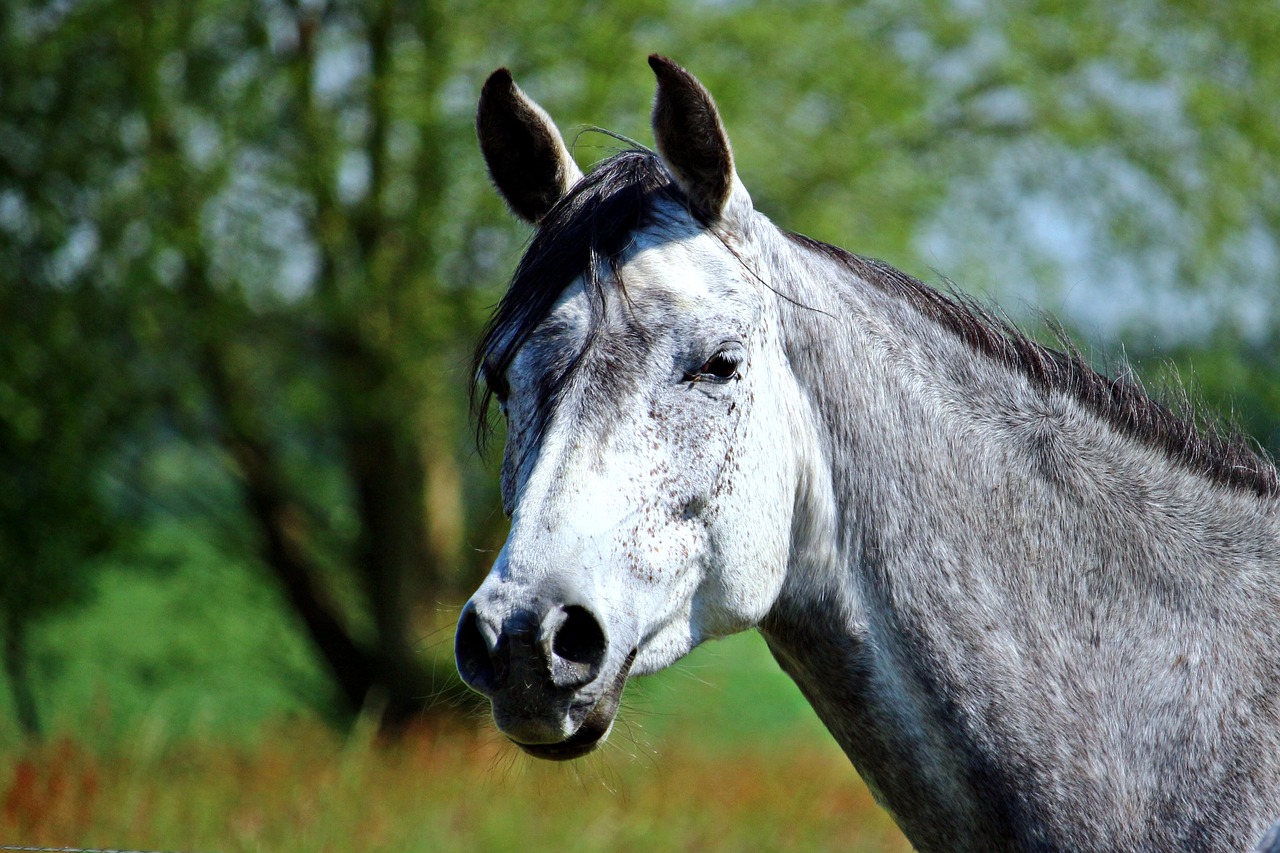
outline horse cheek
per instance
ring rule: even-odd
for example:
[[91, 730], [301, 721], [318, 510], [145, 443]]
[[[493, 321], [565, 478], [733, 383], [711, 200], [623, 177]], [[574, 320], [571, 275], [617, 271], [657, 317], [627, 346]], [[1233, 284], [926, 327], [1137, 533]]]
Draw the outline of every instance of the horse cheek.
[[753, 442], [750, 435], [739, 435], [745, 440], [730, 447], [710, 511], [710, 553], [714, 556], [704, 585], [718, 604], [715, 610], [716, 624], [708, 626], [710, 635], [722, 636], [755, 627], [771, 608], [783, 585], [790, 546], [791, 515], [794, 501], [789, 497], [794, 479], [787, 446], [778, 442], [779, 432], [753, 429], [752, 433], [771, 440]]

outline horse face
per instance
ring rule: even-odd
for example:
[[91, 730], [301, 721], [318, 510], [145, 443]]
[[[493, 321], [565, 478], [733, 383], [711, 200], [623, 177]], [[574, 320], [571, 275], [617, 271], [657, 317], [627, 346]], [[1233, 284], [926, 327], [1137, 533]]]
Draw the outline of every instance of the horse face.
[[[516, 278], [529, 291], [557, 297], [512, 325], [512, 340], [487, 340], [503, 356], [486, 370], [509, 421], [501, 487], [511, 532], [487, 579], [463, 610], [457, 636], [457, 662], [464, 681], [490, 698], [498, 728], [533, 755], [563, 760], [592, 751], [609, 732], [628, 675], [652, 672], [675, 662], [702, 640], [756, 625], [775, 599], [785, 574], [797, 465], [786, 443], [799, 407], [776, 331], [776, 304], [750, 270], [752, 205], [734, 170], [728, 142], [710, 96], [690, 74], [658, 56], [650, 60], [660, 83], [653, 118], [661, 165], [650, 155], [621, 155], [583, 179], [550, 119], [500, 69], [486, 82], [477, 119], [479, 137], [495, 184], [517, 216], [542, 226]], [[593, 239], [610, 229], [606, 217], [629, 223], [607, 249], [610, 270], [600, 274], [599, 247], [591, 242], [586, 273], [556, 293], [529, 271], [542, 269], [531, 257], [559, 259], [572, 254], [570, 232]], [[617, 200], [647, 198], [622, 220]], [[621, 166], [643, 164], [647, 178]]]
[[569, 287], [515, 355], [504, 377], [508, 434], [502, 477], [503, 498], [512, 518], [510, 535], [486, 581], [465, 608], [458, 635], [459, 667], [466, 681], [490, 697], [498, 726], [528, 751], [547, 758], [573, 757], [591, 750], [609, 730], [626, 677], [665, 668], [706, 638], [726, 635], [756, 624], [775, 598], [783, 576], [789, 540], [794, 473], [786, 449], [775, 442], [787, 419], [775, 389], [787, 381], [767, 302], [744, 268], [713, 235], [686, 216], [685, 227], [638, 235], [616, 281], [608, 283], [603, 312], [590, 304], [596, 296], [580, 280]]

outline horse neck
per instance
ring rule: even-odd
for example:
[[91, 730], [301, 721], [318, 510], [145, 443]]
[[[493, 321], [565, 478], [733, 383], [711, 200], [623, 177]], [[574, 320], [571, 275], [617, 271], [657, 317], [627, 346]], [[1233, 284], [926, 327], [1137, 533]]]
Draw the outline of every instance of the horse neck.
[[[1144, 767], [1130, 768], [1130, 776], [1087, 768], [1093, 746], [1116, 750], [1108, 760], [1127, 762], [1142, 745], [1108, 740], [1119, 716], [1151, 710], [1118, 699], [1137, 679], [1224, 658], [1223, 646], [1267, 657], [1280, 639], [1269, 625], [1256, 643], [1257, 627], [1280, 602], [1276, 587], [1277, 503], [1208, 481], [1159, 450], [1118, 431], [1065, 392], [1049, 392], [930, 321], [904, 299], [864, 282], [843, 281], [819, 260], [790, 264], [796, 307], [788, 305], [788, 355], [811, 421], [798, 493], [792, 568], [776, 607], [761, 626], [780, 663], [792, 675], [877, 795], [921, 849], [998, 849], [1049, 832], [1086, 850], [1114, 843], [1116, 827], [1102, 817], [1089, 825], [1071, 815], [1121, 808], [1147, 780]], [[1087, 778], [1095, 770], [1096, 795], [1067, 790], [1063, 779]], [[1239, 580], [1266, 577], [1265, 594], [1241, 595]], [[1225, 696], [1196, 696], [1206, 718]]]

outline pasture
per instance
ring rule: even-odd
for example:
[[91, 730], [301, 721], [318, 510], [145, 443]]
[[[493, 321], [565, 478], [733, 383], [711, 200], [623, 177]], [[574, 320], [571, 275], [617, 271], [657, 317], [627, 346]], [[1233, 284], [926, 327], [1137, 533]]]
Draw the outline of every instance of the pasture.
[[0, 762], [0, 843], [177, 851], [342, 851], [563, 850], [571, 837], [574, 850], [818, 850], [903, 851], [910, 849], [887, 815], [877, 807], [792, 685], [780, 674], [755, 634], [709, 645], [676, 670], [639, 681], [629, 688], [618, 730], [607, 748], [581, 762], [554, 765], [528, 758], [487, 725], [425, 724], [397, 745], [380, 744], [369, 726], [359, 726], [345, 739], [314, 720], [278, 720], [230, 738], [223, 728], [170, 733], [164, 717], [138, 717], [128, 730], [97, 734], [84, 721], [39, 747], [23, 747], [7, 737]]

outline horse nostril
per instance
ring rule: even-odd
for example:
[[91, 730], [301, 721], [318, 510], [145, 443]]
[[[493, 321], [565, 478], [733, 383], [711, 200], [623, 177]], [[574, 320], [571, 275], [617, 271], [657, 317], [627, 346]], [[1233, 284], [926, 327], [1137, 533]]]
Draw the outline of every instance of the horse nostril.
[[455, 640], [455, 656], [458, 669], [463, 681], [474, 690], [489, 696], [496, 690], [499, 679], [493, 655], [494, 648], [487, 639], [473, 605], [468, 604], [460, 618]]
[[552, 650], [557, 656], [573, 662], [594, 665], [602, 664], [606, 645], [604, 633], [596, 620], [586, 608], [574, 604], [565, 608], [565, 619], [554, 636]]
[[605, 658], [608, 644], [603, 628], [587, 608], [576, 605], [570, 605], [563, 608], [562, 615], [554, 629], [550, 645], [552, 679], [560, 687], [574, 687], [589, 683], [597, 676]]

